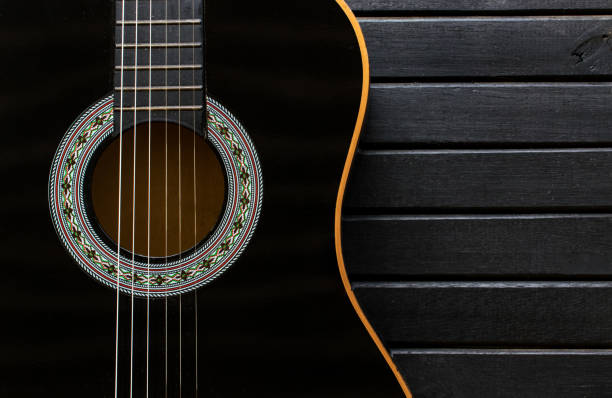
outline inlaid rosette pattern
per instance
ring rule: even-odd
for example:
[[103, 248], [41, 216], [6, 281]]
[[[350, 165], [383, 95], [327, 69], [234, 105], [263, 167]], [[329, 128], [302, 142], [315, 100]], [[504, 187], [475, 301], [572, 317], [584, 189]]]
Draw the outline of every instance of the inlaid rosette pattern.
[[94, 154], [113, 134], [113, 99], [109, 96], [92, 106], [76, 120], [61, 141], [52, 164], [49, 185], [49, 199], [51, 216], [58, 235], [69, 253], [84, 271], [105, 285], [116, 288], [118, 281], [121, 292], [144, 296], [160, 297], [178, 294], [193, 290], [214, 280], [236, 261], [247, 245], [256, 227], [261, 209], [263, 194], [262, 173], [258, 157], [253, 144], [243, 127], [226, 109], [213, 99], [208, 98], [208, 143], [217, 150], [224, 169], [227, 183], [226, 204], [220, 221], [213, 232], [188, 255], [183, 258], [170, 262], [149, 264], [121, 254], [117, 256], [117, 248], [104, 239], [92, 225], [94, 219], [86, 205], [85, 182]]

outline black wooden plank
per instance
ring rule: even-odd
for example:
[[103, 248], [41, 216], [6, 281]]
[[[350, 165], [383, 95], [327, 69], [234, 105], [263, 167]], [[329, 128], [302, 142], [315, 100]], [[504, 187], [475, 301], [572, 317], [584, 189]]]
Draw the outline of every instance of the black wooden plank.
[[391, 151], [362, 151], [356, 156], [345, 199], [345, 211], [350, 212], [357, 208], [375, 209], [385, 208], [393, 211], [411, 208], [431, 209], [456, 208], [491, 208], [520, 209], [541, 207], [550, 208], [604, 208], [612, 205], [612, 149], [559, 150], [447, 150]]
[[384, 277], [420, 279], [447, 278], [453, 277], [468, 278], [476, 274], [480, 277], [511, 278], [540, 277], [551, 278], [584, 277], [609, 277], [612, 273], [610, 262], [612, 256], [612, 214], [594, 215], [578, 215], [536, 215], [400, 216], [362, 216], [346, 217], [343, 222], [342, 244], [346, 267], [352, 278]]
[[605, 350], [400, 350], [392, 353], [395, 362], [415, 397], [440, 398], [445, 397], [464, 398], [483, 397], [514, 398], [557, 398], [608, 397], [612, 388], [612, 379], [608, 376], [612, 370], [612, 352]]
[[392, 347], [478, 346], [539, 347], [586, 347], [595, 348], [612, 346], [612, 282], [392, 282], [382, 283], [355, 283], [353, 288], [368, 318], [385, 342]]
[[392, 18], [360, 18], [370, 57], [372, 77], [404, 78], [463, 77], [509, 77], [578, 76], [609, 75], [612, 71], [612, 53], [607, 34], [612, 30], [612, 16], [580, 16], [564, 17], [549, 17]]
[[609, 104], [612, 100], [612, 83], [490, 83], [480, 84], [464, 83], [442, 84], [379, 84], [372, 85], [367, 125], [361, 143], [380, 146], [401, 144], [411, 146], [438, 145], [472, 145], [477, 144], [496, 145], [536, 144], [557, 146], [561, 145], [607, 143], [612, 142], [612, 118], [608, 116]]
[[608, 0], [517, 0], [513, 1], [497, 0], [346, 0], [352, 10], [357, 12], [362, 11], [493, 11], [536, 10], [602, 10], [612, 9], [612, 3]]

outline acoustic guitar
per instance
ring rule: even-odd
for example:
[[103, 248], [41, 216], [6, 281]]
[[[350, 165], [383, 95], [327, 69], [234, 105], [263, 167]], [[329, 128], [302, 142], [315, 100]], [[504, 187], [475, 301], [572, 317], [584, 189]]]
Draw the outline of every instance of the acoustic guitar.
[[[29, 341], [36, 330], [39, 353], [9, 351], [3, 364], [7, 381], [0, 391], [7, 396], [193, 397], [276, 396], [397, 396], [410, 395], [351, 292], [342, 259], [340, 221], [344, 191], [365, 114], [369, 81], [367, 54], [358, 23], [343, 0], [305, 3], [183, 0], [117, 0], [113, 6], [105, 2], [64, 5], [43, 10], [50, 15], [59, 15], [66, 7], [83, 8], [72, 21], [77, 31], [65, 26], [64, 35], [78, 39], [101, 33], [113, 41], [108, 49], [88, 48], [97, 57], [90, 87], [105, 87], [105, 77], [112, 77], [111, 93], [98, 99], [77, 117], [54, 150], [48, 182], [48, 205], [57, 238], [47, 237], [46, 259], [58, 267], [43, 270], [40, 285], [46, 287], [46, 323], [27, 322], [13, 331]], [[61, 106], [53, 118], [67, 120], [66, 110]], [[35, 382], [23, 382], [23, 374], [38, 375]], [[60, 281], [49, 288], [48, 280]]]

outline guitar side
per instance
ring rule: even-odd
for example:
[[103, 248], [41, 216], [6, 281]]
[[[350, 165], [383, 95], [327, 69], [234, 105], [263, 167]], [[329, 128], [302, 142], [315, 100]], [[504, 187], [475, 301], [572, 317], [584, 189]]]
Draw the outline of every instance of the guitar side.
[[393, 361], [391, 356], [362, 310], [350, 284], [344, 261], [342, 249], [342, 207], [348, 179], [366, 115], [369, 92], [370, 80], [369, 59], [365, 40], [357, 19], [344, 0], [335, 0], [350, 21], [359, 45], [362, 63], [362, 90], [358, 114], [346, 161], [343, 170], [336, 203], [334, 228], [336, 253], [339, 271], [345, 291], [356, 313], [392, 371], [407, 398], [411, 398], [412, 395], [405, 381]]

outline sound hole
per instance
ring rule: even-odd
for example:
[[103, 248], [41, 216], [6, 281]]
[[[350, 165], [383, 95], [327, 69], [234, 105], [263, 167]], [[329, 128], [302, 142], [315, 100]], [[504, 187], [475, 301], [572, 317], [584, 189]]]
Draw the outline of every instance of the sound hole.
[[[192, 248], [206, 237], [216, 225], [223, 212], [225, 197], [225, 175], [216, 151], [201, 137], [189, 130], [174, 124], [151, 123], [151, 157], [149, 162], [149, 124], [142, 124], [136, 127], [136, 169], [134, 182], [134, 129], [123, 132], [121, 199], [121, 247], [132, 252], [132, 236], [134, 236], [133, 249], [134, 253], [142, 256], [163, 257], [176, 255]], [[94, 213], [102, 229], [116, 244], [118, 240], [119, 136], [102, 151], [96, 162], [91, 183], [91, 195]], [[148, 195], [149, 165], [150, 163], [150, 196]], [[194, 161], [194, 136], [195, 140], [195, 166]], [[135, 187], [135, 203], [132, 201]], [[194, 188], [194, 170], [195, 174], [195, 193]], [[133, 207], [136, 211], [133, 219]]]

